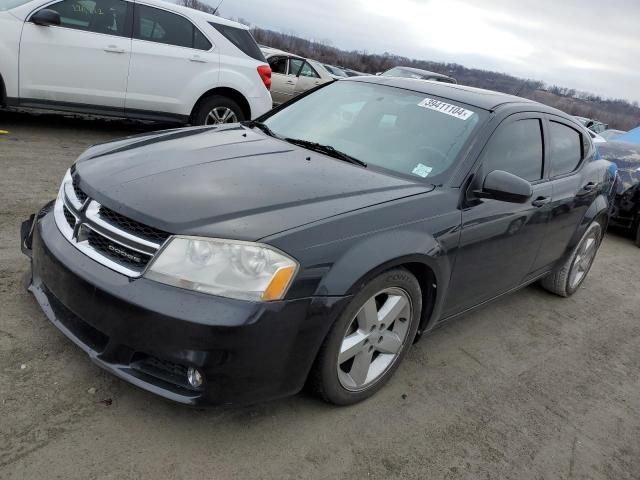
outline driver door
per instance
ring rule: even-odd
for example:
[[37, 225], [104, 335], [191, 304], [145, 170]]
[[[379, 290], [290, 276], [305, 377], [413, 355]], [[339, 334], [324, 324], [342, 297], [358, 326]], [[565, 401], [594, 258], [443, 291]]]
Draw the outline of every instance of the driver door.
[[[444, 316], [454, 315], [485, 301], [489, 300], [520, 285], [534, 268], [539, 249], [546, 233], [552, 197], [552, 190], [545, 167], [547, 154], [544, 145], [544, 125], [541, 117], [528, 114], [509, 117], [496, 130], [482, 152], [479, 167], [466, 193], [467, 200], [461, 214], [462, 222], [459, 247], [452, 273], [448, 297], [445, 304]], [[485, 176], [493, 170], [503, 170], [528, 180], [532, 186], [533, 196], [525, 203], [513, 203], [491, 199], [479, 198], [472, 193], [481, 187]]]
[[42, 7], [59, 12], [62, 24], [54, 26], [39, 26], [29, 20], [24, 25], [20, 47], [20, 76], [19, 83], [20, 97], [23, 102], [66, 104], [99, 106], [106, 107], [110, 112], [124, 110], [131, 46], [130, 33], [131, 29], [132, 3], [124, 0], [64, 0]]

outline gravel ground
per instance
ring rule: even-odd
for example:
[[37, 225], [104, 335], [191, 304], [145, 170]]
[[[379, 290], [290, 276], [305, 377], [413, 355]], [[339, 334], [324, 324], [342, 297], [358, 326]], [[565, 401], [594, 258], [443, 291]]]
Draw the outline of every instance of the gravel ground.
[[158, 127], [119, 121], [0, 112], [0, 128], [10, 132], [0, 136], [0, 423], [0, 479], [228, 479], [350, 478], [383, 479], [564, 479], [573, 478], [640, 479], [640, 305], [640, 251], [624, 236], [608, 234], [593, 268], [582, 289], [570, 299], [555, 298], [534, 285], [445, 326], [415, 345], [390, 384], [371, 400], [349, 408], [332, 408], [305, 394], [248, 408], [195, 410], [168, 403], [119, 380], [99, 369], [49, 322], [20, 282], [29, 265], [19, 249], [19, 223], [54, 195], [65, 170], [88, 145]]

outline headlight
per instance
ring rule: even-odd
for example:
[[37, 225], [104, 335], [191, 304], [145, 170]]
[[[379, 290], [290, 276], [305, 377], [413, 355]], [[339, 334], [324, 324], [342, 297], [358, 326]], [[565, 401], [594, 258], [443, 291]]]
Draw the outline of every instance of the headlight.
[[232, 298], [259, 301], [282, 300], [298, 268], [298, 263], [284, 254], [266, 245], [240, 241], [180, 236], [175, 236], [157, 256], [145, 273], [145, 277], [163, 283], [175, 286]]

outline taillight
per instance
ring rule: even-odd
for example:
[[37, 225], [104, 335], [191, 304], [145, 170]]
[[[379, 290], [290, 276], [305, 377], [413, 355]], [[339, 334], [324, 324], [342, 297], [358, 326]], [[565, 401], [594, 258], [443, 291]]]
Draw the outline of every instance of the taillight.
[[269, 65], [261, 65], [257, 67], [257, 71], [264, 84], [268, 91], [271, 87], [271, 81], [272, 71]]

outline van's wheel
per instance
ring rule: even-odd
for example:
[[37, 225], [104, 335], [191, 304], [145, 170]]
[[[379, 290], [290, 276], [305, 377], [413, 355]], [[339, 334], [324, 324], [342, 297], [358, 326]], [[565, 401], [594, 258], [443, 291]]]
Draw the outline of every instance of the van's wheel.
[[316, 360], [309, 379], [309, 386], [322, 396], [325, 401], [339, 405], [349, 405], [366, 399], [379, 390], [395, 372], [414, 340], [419, 323], [422, 306], [420, 286], [415, 277], [405, 269], [395, 269], [384, 273], [374, 279], [358, 292], [333, 326], [323, 344]]
[[233, 100], [227, 97], [219, 95], [213, 95], [200, 101], [194, 110], [192, 117], [192, 125], [216, 125], [228, 123], [237, 123], [246, 119], [242, 110], [238, 104]]
[[601, 242], [603, 234], [602, 226], [596, 221], [589, 226], [576, 246], [567, 259], [540, 282], [543, 288], [562, 297], [568, 297], [575, 293], [583, 282], [587, 275], [592, 265]]

